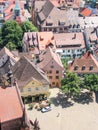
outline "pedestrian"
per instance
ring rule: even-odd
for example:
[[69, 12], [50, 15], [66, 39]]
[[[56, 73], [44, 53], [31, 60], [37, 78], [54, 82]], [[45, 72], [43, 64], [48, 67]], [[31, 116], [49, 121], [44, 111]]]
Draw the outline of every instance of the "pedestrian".
[[59, 117], [60, 113], [59, 114], [58, 112], [57, 117]]

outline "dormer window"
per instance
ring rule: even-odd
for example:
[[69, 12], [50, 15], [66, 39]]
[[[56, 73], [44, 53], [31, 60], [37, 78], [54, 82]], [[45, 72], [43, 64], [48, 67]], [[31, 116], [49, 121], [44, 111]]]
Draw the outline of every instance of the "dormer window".
[[91, 65], [90, 68], [90, 70], [93, 70], [93, 65]]
[[78, 66], [77, 64], [74, 68], [74, 70], [78, 70]]
[[64, 26], [65, 24], [65, 20], [64, 19], [60, 19], [59, 21], [59, 25]]
[[49, 67], [54, 68], [54, 66], [52, 65]]
[[86, 70], [84, 69], [86, 68], [84, 64], [82, 67], [82, 70]]
[[53, 25], [53, 21], [50, 16], [49, 16], [47, 20], [46, 21], [46, 26], [52, 26]]

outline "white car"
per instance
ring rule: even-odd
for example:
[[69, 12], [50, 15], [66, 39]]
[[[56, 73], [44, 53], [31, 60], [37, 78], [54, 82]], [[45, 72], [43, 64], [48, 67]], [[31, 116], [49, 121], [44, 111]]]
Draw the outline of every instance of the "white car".
[[42, 108], [41, 112], [44, 113], [52, 110], [50, 106], [46, 106], [48, 107]]

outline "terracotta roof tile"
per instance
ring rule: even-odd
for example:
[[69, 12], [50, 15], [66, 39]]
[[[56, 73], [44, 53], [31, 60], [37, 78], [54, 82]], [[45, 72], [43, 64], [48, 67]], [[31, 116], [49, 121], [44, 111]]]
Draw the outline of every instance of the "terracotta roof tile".
[[84, 16], [90, 16], [92, 12], [93, 11], [87, 8], [85, 8], [80, 14]]
[[[70, 70], [71, 72], [78, 73], [98, 73], [98, 62], [92, 54], [91, 54], [85, 53], [87, 54], [83, 54], [85, 55], [81, 57], [82, 58], [76, 59], [70, 64], [69, 63], [68, 70]], [[84, 67], [86, 69], [83, 69], [83, 65]], [[92, 69], [89, 68], [93, 67], [92, 68]]]
[[51, 42], [53, 45], [53, 49], [56, 49], [55, 43], [54, 36], [53, 32], [38, 32], [38, 36], [39, 50], [41, 50], [42, 51], [46, 49], [47, 45], [48, 47]]
[[[6, 20], [10, 19], [13, 15], [14, 14], [13, 11], [15, 7], [15, 3], [13, 2], [16, 0], [8, 0], [9, 4], [7, 8], [4, 9], [4, 13], [7, 14], [5, 16], [5, 20]], [[20, 1], [19, 0], [19, 5], [22, 10], [24, 7], [24, 3]]]
[[55, 60], [60, 67], [61, 65], [62, 69], [63, 67], [62, 63], [58, 54], [54, 52], [53, 51], [49, 46], [40, 56], [40, 63], [39, 61], [38, 66], [42, 69], [48, 65], [51, 60]]
[[79, 32], [80, 33], [62, 33], [54, 34], [54, 36], [56, 43], [57, 48], [60, 44], [61, 45], [67, 46], [67, 49], [69, 45], [69, 48], [73, 48], [72, 46], [76, 46], [74, 48], [85, 48], [85, 43], [83, 33]]
[[3, 122], [19, 118], [21, 118], [23, 113], [22, 110], [22, 109], [19, 99], [17, 92], [15, 87], [8, 87], [4, 89], [1, 87], [0, 88], [0, 121]]

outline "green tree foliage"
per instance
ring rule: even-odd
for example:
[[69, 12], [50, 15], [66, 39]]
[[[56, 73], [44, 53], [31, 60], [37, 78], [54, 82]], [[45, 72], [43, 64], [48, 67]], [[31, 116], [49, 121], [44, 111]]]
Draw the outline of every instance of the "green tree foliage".
[[64, 77], [61, 81], [61, 88], [62, 92], [66, 94], [71, 97], [74, 96], [75, 96], [79, 95], [81, 90], [80, 85], [81, 87], [81, 83], [80, 76], [79, 78], [76, 74], [69, 72], [68, 71], [65, 77], [65, 79]]
[[10, 21], [8, 21], [4, 23], [2, 28], [2, 32], [3, 46], [7, 45], [8, 47], [9, 45], [6, 44], [10, 44], [12, 47], [12, 42], [15, 48], [15, 46], [18, 47], [22, 45], [22, 41], [21, 43], [22, 39], [22, 29], [21, 28], [16, 21], [12, 20]]
[[68, 63], [68, 61], [73, 60], [70, 58], [63, 58], [65, 59], [61, 59], [63, 65], [66, 70]]
[[33, 22], [27, 21], [26, 21], [21, 24], [22, 31], [23, 29], [23, 34], [26, 32], [30, 31], [31, 32], [36, 32], [37, 30], [37, 28], [31, 23]]
[[17, 46], [11, 42], [10, 42], [6, 44], [6, 47], [10, 50], [16, 50]]
[[88, 75], [85, 75], [84, 80], [84, 84], [85, 88], [86, 88], [91, 91], [98, 91], [98, 75], [96, 74], [92, 74]]
[[37, 31], [37, 28], [31, 23], [33, 22], [27, 21], [22, 23], [20, 27], [19, 24], [14, 20], [10, 20], [12, 21], [8, 21], [4, 23], [0, 31], [0, 48], [3, 48], [5, 46], [9, 49], [11, 50], [16, 49], [17, 49], [17, 48], [21, 50], [22, 44], [22, 37], [24, 33], [25, 32], [32, 31], [30, 32]]
[[2, 35], [2, 30], [0, 28], [0, 48], [4, 47], [3, 46]]

